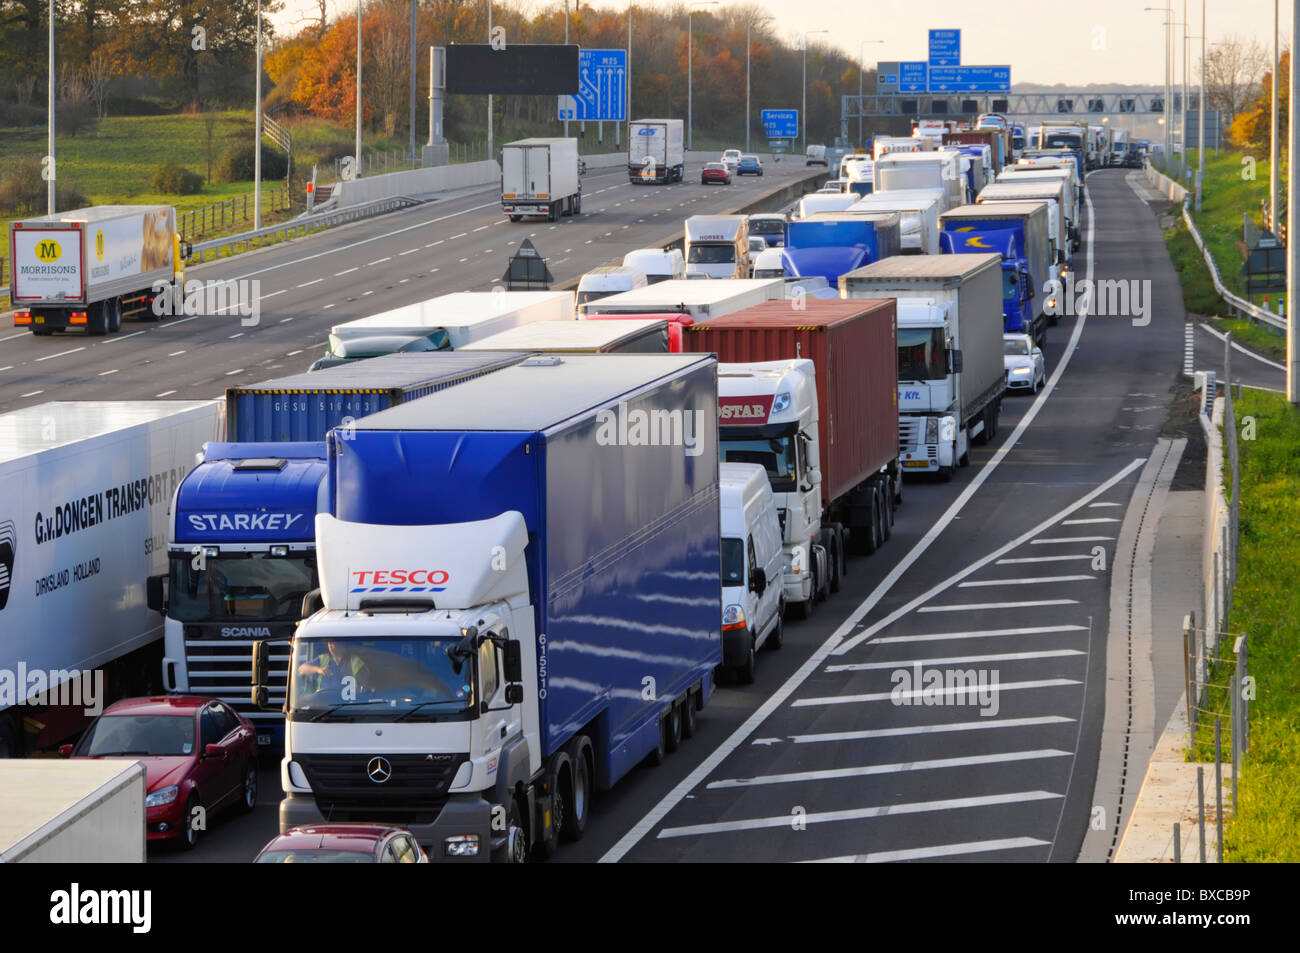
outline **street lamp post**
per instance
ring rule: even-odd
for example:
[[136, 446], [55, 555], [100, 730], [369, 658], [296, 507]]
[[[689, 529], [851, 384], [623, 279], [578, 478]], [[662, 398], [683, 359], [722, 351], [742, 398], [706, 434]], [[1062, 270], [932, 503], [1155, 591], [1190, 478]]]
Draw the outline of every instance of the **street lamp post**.
[[362, 20], [363, 0], [358, 0], [357, 27], [356, 97], [355, 142], [355, 164], [353, 172], [355, 178], [361, 178], [362, 156]]
[[54, 34], [54, 0], [49, 1], [49, 51], [48, 74], [48, 157], [49, 167], [47, 171], [47, 216], [53, 219], [56, 209], [56, 174], [55, 153], [55, 76], [54, 61], [55, 57]]
[[746, 51], [746, 99], [745, 122], [745, 152], [750, 152], [751, 117], [750, 94], [751, 89], [750, 80], [750, 48], [751, 32], [754, 22], [760, 23], [775, 20], [774, 16], [769, 15], [750, 22], [747, 26]]
[[261, 143], [263, 127], [262, 116], [262, 85], [261, 81], [262, 65], [262, 23], [261, 0], [258, 0], [257, 11], [257, 20], [255, 69], [256, 73], [255, 88], [255, 151], [254, 155], [255, 177], [254, 228], [259, 231], [262, 227], [261, 212]]
[[884, 40], [863, 40], [860, 45], [859, 77], [858, 126], [858, 144], [865, 144], [863, 137], [863, 129], [862, 98], [864, 94], [863, 86], [865, 67], [865, 54], [864, 47], [868, 44], [883, 44]]
[[[1270, 220], [1272, 224], [1272, 231], [1277, 234], [1279, 186], [1279, 80], [1278, 75], [1279, 61], [1279, 31], [1278, 12], [1279, 0], [1274, 0], [1273, 49], [1270, 155]], [[1287, 302], [1293, 301], [1288, 288]]]
[[807, 112], [806, 95], [807, 90], [806, 71], [807, 38], [810, 34], [831, 32], [823, 28], [822, 30], [801, 31], [802, 62], [802, 105], [801, 114], [802, 148], [806, 155]]
[[1171, 31], [1172, 11], [1170, 7], [1145, 7], [1143, 12], [1166, 12], [1167, 18], [1162, 24], [1165, 28], [1164, 59], [1164, 91], [1163, 114], [1165, 129], [1165, 162], [1169, 163], [1172, 159], [1172, 144], [1171, 140], [1172, 124], [1170, 111], [1171, 101], [1170, 41]]
[[[1297, 322], [1294, 304], [1300, 291], [1300, 240], [1291, 239], [1287, 244], [1287, 310], [1286, 331], [1287, 399], [1293, 406], [1300, 405], [1300, 344], [1297, 340]], [[1289, 94], [1291, 104], [1300, 101], [1300, 71], [1295, 68], [1296, 51], [1300, 48], [1296, 41], [1300, 38], [1300, 0], [1293, 0], [1293, 20], [1291, 40], [1292, 62], [1289, 78]], [[1295, 187], [1294, 158], [1288, 167], [1289, 180], [1287, 193], [1288, 222], [1293, 224], [1300, 220], [1300, 191]], [[1291, 157], [1300, 156], [1300, 122], [1296, 116], [1296, 111], [1293, 107], [1289, 112], [1289, 144]], [[1276, 83], [1276, 68], [1274, 74]]]
[[693, 147], [693, 15], [695, 11], [695, 5], [717, 5], [717, 0], [696, 0], [696, 4], [688, 10], [688, 108], [687, 151], [691, 151]]
[[1198, 167], [1195, 204], [1196, 211], [1201, 211], [1202, 203], [1202, 193], [1205, 169], [1205, 155], [1207, 146], [1205, 138], [1205, 116], [1207, 107], [1206, 92], [1206, 0], [1202, 0], [1201, 68], [1200, 89], [1198, 104]]
[[[493, 153], [493, 96], [489, 93], [487, 99], [488, 114], [487, 131], [487, 158], [491, 160]], [[488, 26], [488, 42], [491, 43], [492, 37], [492, 19], [493, 7], [492, 0], [487, 0]]]

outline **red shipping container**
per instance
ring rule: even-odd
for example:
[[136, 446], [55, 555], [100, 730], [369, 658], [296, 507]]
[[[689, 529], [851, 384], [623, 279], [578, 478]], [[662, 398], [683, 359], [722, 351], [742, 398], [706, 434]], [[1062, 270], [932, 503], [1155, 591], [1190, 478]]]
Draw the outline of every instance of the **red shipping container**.
[[884, 299], [805, 299], [798, 311], [792, 301], [771, 301], [685, 328], [684, 346], [687, 351], [715, 353], [722, 363], [751, 363], [808, 358], [814, 362], [819, 416], [823, 504], [828, 507], [899, 456], [897, 381], [896, 299]]
[[[1004, 160], [1008, 159], [1010, 154], [1010, 133], [992, 129], [944, 133], [942, 141], [944, 145], [972, 145], [985, 144], [989, 146], [995, 175], [1001, 171]], [[999, 139], [1003, 139], [1003, 147], [1000, 152], [998, 144]]]

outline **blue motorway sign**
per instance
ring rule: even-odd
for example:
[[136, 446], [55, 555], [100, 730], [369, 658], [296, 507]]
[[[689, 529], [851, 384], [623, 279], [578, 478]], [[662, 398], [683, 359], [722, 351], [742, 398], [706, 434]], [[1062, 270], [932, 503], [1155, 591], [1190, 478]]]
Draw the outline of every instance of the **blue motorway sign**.
[[791, 139], [798, 138], [798, 109], [762, 109], [761, 114], [761, 120], [764, 130], [765, 136], [770, 139]]
[[1010, 66], [977, 66], [933, 67], [929, 71], [929, 88], [931, 92], [1010, 92]]
[[579, 54], [579, 92], [574, 96], [559, 95], [558, 118], [564, 120], [598, 121], [603, 120], [626, 121], [627, 79], [627, 52], [620, 49], [594, 50], [582, 49]]
[[957, 66], [961, 63], [960, 48], [961, 31], [954, 29], [931, 29], [929, 33], [928, 62], [931, 67], [946, 67]]
[[907, 61], [899, 63], [899, 92], [905, 93], [914, 92], [926, 92], [928, 88], [928, 64], [920, 61]]

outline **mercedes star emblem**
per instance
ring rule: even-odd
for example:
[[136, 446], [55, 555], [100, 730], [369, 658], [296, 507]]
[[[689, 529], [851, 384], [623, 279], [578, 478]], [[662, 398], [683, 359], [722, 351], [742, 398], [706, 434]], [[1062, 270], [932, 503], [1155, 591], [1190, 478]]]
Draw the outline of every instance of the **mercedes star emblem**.
[[385, 783], [392, 776], [392, 769], [388, 759], [381, 757], [374, 757], [368, 762], [366, 771], [369, 778], [373, 783], [380, 784]]

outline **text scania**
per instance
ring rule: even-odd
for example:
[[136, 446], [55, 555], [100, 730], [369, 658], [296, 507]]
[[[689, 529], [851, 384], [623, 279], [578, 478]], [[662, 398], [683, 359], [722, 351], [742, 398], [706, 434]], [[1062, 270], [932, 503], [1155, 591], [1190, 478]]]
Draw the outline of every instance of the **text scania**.
[[223, 514], [187, 514], [192, 529], [198, 532], [209, 532], [223, 530], [243, 530], [286, 531], [302, 518], [302, 514], [276, 513], [248, 514], [241, 513], [233, 515]]
[[137, 512], [148, 506], [166, 505], [186, 471], [178, 467], [142, 478], [61, 504], [49, 513], [39, 511], [35, 514], [34, 529], [35, 541], [40, 544], [98, 525], [112, 519]]

